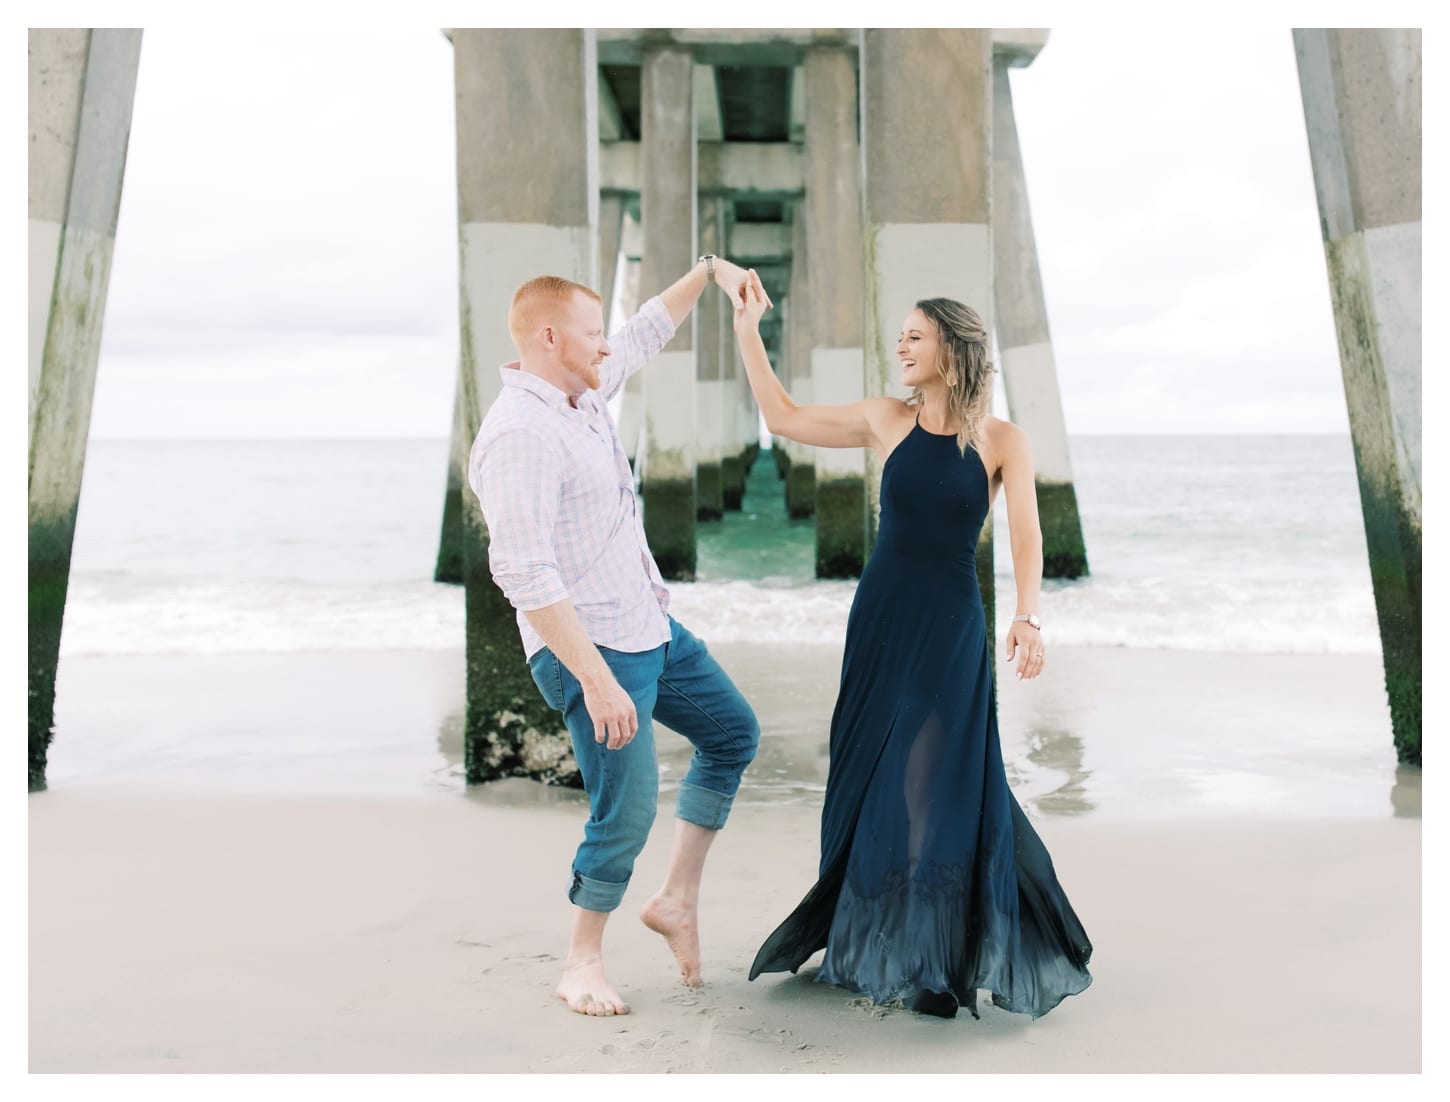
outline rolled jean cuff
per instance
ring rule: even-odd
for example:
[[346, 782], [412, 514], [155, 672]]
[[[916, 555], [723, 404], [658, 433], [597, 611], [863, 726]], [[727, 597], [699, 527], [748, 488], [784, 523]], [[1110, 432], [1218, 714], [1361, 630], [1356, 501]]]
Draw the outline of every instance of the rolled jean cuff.
[[584, 876], [575, 869], [568, 895], [570, 902], [586, 910], [608, 913], [619, 907], [629, 882], [614, 883], [591, 879]]
[[676, 802], [676, 817], [711, 830], [720, 830], [727, 820], [733, 801], [733, 797], [681, 781]]

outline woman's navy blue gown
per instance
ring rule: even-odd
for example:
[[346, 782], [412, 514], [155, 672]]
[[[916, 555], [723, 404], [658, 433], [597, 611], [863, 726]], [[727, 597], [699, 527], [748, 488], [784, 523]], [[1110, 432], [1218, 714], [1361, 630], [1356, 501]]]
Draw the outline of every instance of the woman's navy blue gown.
[[823, 946], [827, 950], [817, 980], [840, 985], [884, 1004], [899, 999], [908, 1007], [951, 1016], [962, 1003], [977, 1017], [976, 990], [990, 990], [994, 1006], [1038, 1017], [1089, 985], [1090, 941], [1056, 879], [1050, 856], [1008, 788], [999, 744], [988, 634], [976, 573], [975, 548], [990, 505], [988, 474], [974, 449], [961, 454], [954, 435], [935, 435], [917, 425], [889, 457], [883, 469], [879, 533], [849, 614], [840, 690], [830, 730], [830, 763], [823, 811], [819, 881], [758, 952], [750, 973], [795, 970]]

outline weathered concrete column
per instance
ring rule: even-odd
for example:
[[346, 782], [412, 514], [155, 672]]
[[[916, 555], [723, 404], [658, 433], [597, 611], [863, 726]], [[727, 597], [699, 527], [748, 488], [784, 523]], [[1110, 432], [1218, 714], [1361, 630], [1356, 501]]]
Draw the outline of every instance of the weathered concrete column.
[[434, 577], [435, 583], [464, 584], [464, 495], [473, 493], [467, 485], [465, 470], [472, 441], [462, 382], [462, 368], [461, 363], [455, 382], [455, 397], [445, 484], [445, 493], [438, 553]]
[[[954, 298], [974, 308], [992, 332], [991, 154], [992, 32], [969, 29], [865, 30], [860, 37], [866, 294], [866, 390], [871, 395], [890, 393], [905, 396], [894, 351], [903, 320], [919, 299], [940, 296]], [[995, 639], [992, 526], [990, 514], [977, 547], [978, 575], [994, 657]], [[868, 452], [871, 534], [873, 542], [879, 518], [880, 463]], [[934, 171], [925, 172], [914, 160], [892, 153], [904, 149], [928, 149]]]
[[[861, 235], [860, 150], [857, 137], [858, 99], [856, 58], [840, 49], [818, 49], [808, 52], [804, 63], [806, 128], [805, 248], [808, 254], [809, 370], [816, 404], [841, 405], [859, 401], [865, 396], [862, 310], [865, 300]], [[816, 577], [859, 577], [867, 555], [866, 449], [824, 449], [817, 449], [815, 467]]]
[[[650, 47], [643, 52], [641, 80], [641, 210], [644, 235], [641, 280], [644, 294], [657, 294], [692, 267], [696, 256], [696, 137], [691, 54], [680, 47]], [[695, 403], [696, 369], [694, 311], [673, 338], [643, 372], [646, 452], [643, 470], [644, 524], [648, 541], [663, 578], [693, 581], [696, 566]]]
[[[621, 312], [625, 320], [633, 315], [641, 305], [640, 286], [641, 253], [643, 248], [641, 227], [637, 215], [627, 211], [621, 230], [621, 250], [625, 256], [622, 287], [620, 291]], [[627, 457], [634, 468], [637, 481], [639, 476], [637, 460], [644, 424], [644, 372], [637, 372], [627, 381], [620, 398], [618, 428]]]
[[750, 473], [761, 452], [761, 425], [759, 408], [748, 382], [747, 374], [738, 347], [738, 342], [734, 342], [735, 370], [740, 381], [739, 390], [741, 404], [739, 409], [741, 437], [744, 443], [742, 466], [742, 496]]
[[[744, 424], [746, 396], [740, 392], [747, 389], [733, 328], [733, 306], [720, 295], [722, 324], [721, 345], [721, 400], [724, 436], [721, 461], [722, 504], [726, 511], [738, 511], [742, 508], [745, 486], [746, 441]], [[721, 202], [723, 232], [728, 242], [732, 224], [732, 210], [730, 202]]]
[[[811, 364], [812, 323], [810, 308], [810, 273], [806, 242], [807, 222], [802, 202], [794, 202], [792, 206], [792, 256], [789, 287], [781, 317], [782, 329], [780, 362], [784, 373], [782, 380], [795, 405], [810, 405], [815, 403]], [[785, 498], [788, 515], [794, 518], [814, 516], [816, 504], [817, 461], [826, 450], [780, 438], [788, 463], [785, 470]]]
[[994, 258], [994, 300], [1001, 367], [1010, 416], [1030, 437], [1035, 465], [1036, 496], [1042, 532], [1044, 577], [1075, 578], [1089, 573], [1071, 468], [1066, 429], [1055, 366], [1009, 79], [1009, 59], [998, 55], [994, 69], [992, 145], [993, 153], [992, 203]]
[[[762, 340], [774, 372], [787, 393], [792, 393], [792, 363], [790, 334], [794, 331], [791, 322], [793, 308], [790, 293], [773, 298], [785, 338], [779, 350], [772, 354], [771, 344], [766, 341], [763, 327], [761, 332]], [[791, 442], [779, 435], [771, 433], [771, 453], [779, 478], [788, 482], [788, 473], [793, 461]], [[790, 497], [787, 492], [785, 499], [788, 512], [790, 507]]]
[[141, 42], [141, 30], [30, 30], [28, 55], [29, 131], [28, 318], [29, 322], [28, 637], [29, 791], [44, 790], [48, 746], [53, 736], [55, 678], [111, 264], [121, 196]]
[[616, 276], [623, 232], [625, 197], [615, 193], [605, 193], [600, 196], [599, 203], [598, 244], [596, 250], [598, 270], [597, 281], [593, 284], [603, 300], [606, 329], [610, 321], [609, 312], [614, 299]]
[[[518, 357], [505, 322], [517, 285], [539, 274], [555, 274], [590, 286], [597, 272], [594, 249], [598, 209], [596, 44], [593, 30], [454, 30], [460, 239], [462, 386], [470, 442], [501, 387], [498, 366]], [[521, 774], [555, 783], [578, 784], [569, 738], [560, 719], [541, 699], [525, 664], [513, 609], [492, 581], [487, 560], [489, 538], [476, 494], [464, 497], [467, 697], [464, 768], [468, 783]]]
[[[724, 318], [723, 309], [730, 304], [717, 287], [707, 287], [695, 309], [696, 362], [695, 423], [696, 517], [701, 520], [720, 519], [724, 510], [722, 471], [725, 437], [722, 368], [727, 350], [723, 342], [731, 323]], [[699, 246], [701, 253], [724, 254], [723, 200], [712, 195], [699, 198], [698, 217]]]
[[759, 424], [759, 408], [749, 387], [745, 381], [745, 370], [738, 348], [735, 353], [736, 373], [743, 380], [739, 389], [741, 401], [739, 422], [744, 446], [742, 453], [742, 499], [745, 492], [745, 485], [761, 450]]
[[1415, 29], [1329, 30], [1295, 30], [1293, 34], [1364, 517], [1395, 743], [1401, 761], [1421, 763], [1422, 621], [1421, 612], [1422, 500], [1421, 342], [1422, 236], [1421, 30]]

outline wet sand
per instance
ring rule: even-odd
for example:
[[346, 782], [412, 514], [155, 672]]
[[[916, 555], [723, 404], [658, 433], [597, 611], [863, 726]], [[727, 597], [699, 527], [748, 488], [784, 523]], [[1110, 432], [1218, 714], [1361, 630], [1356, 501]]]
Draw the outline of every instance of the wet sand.
[[[1419, 815], [1419, 770], [1397, 769], [1377, 655], [1259, 655], [1055, 647], [1048, 673], [1034, 682], [1007, 681], [1000, 694], [1001, 738], [1009, 779], [1024, 806], [1044, 814], [1128, 817], [1245, 814], [1344, 816]], [[209, 656], [72, 657], [62, 661], [57, 684], [57, 730], [48, 777], [54, 787], [122, 781], [173, 781], [261, 792], [411, 793], [439, 788], [462, 790], [463, 657], [461, 650]], [[720, 644], [710, 646], [758, 712], [763, 728], [762, 750], [745, 777], [742, 801], [819, 803], [827, 772], [827, 731], [839, 677], [840, 647]], [[667, 733], [658, 740], [667, 791], [686, 769], [690, 748]]]

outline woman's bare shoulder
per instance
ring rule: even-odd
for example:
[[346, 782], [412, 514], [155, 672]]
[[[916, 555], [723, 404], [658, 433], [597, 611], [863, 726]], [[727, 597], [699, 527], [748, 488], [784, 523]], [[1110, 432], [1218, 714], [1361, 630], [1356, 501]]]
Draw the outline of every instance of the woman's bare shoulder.
[[1029, 447], [1029, 440], [1026, 431], [1012, 422], [988, 413], [983, 419], [982, 434], [995, 451], [1004, 455]]
[[910, 417], [915, 417], [915, 408], [903, 399], [892, 396], [875, 396], [863, 399], [863, 404], [868, 408], [885, 416]]
[[912, 421], [916, 415], [915, 408], [902, 399], [891, 396], [875, 396], [864, 399], [862, 404], [866, 412], [866, 416], [875, 429], [894, 429], [903, 423]]

